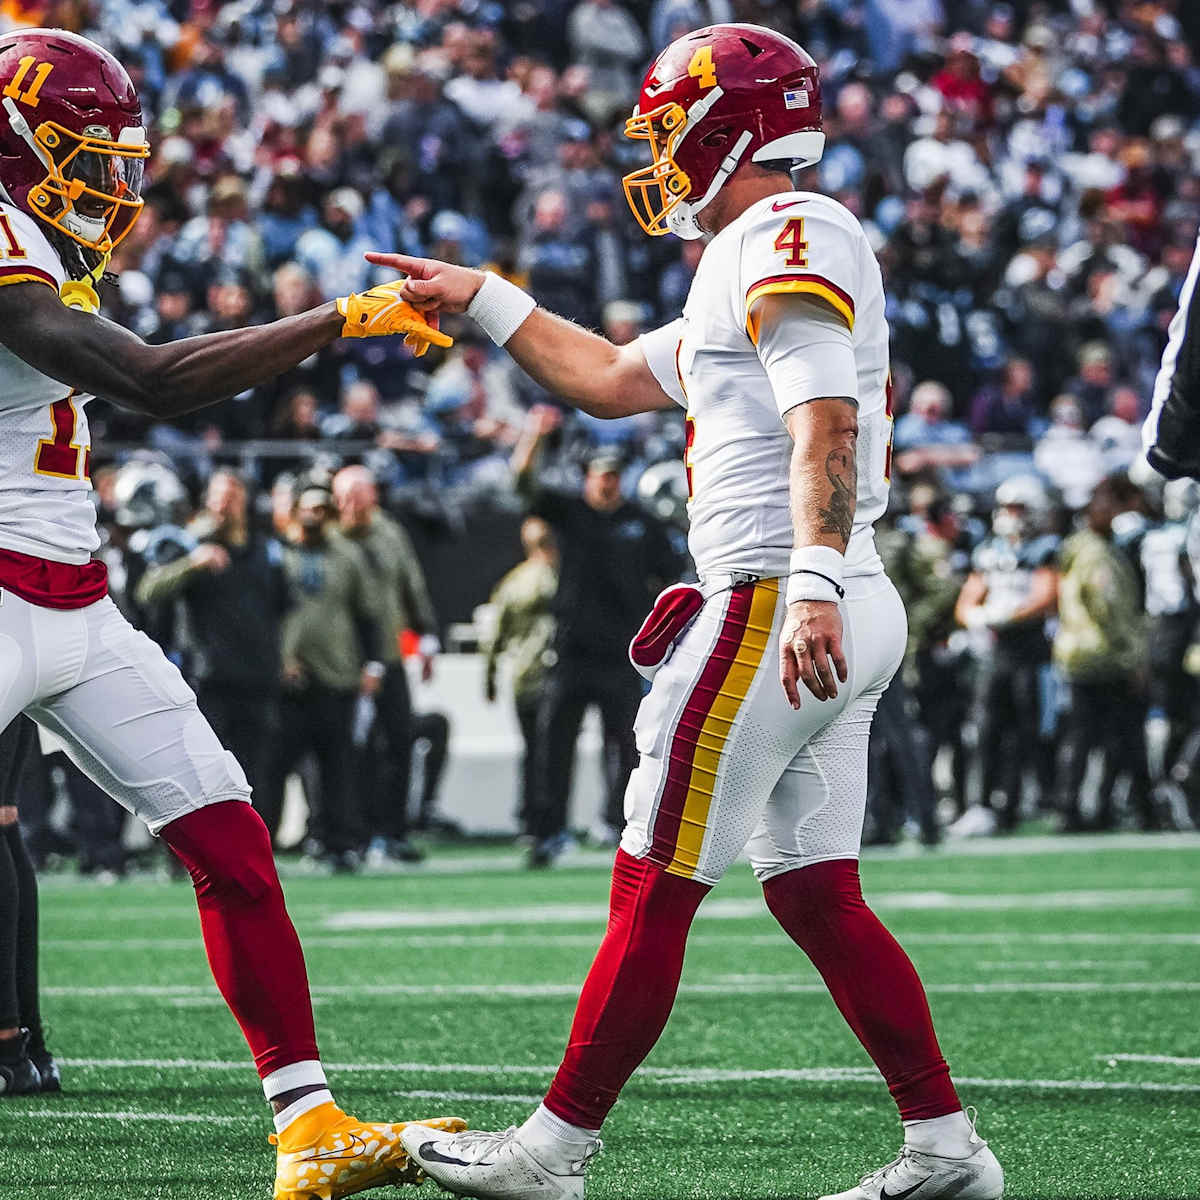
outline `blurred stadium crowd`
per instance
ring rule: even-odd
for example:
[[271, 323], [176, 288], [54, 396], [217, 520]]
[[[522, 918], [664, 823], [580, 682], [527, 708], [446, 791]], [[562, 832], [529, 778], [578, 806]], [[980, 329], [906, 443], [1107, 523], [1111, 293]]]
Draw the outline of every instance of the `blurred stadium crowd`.
[[[619, 134], [645, 64], [674, 35], [713, 21], [750, 20], [792, 33], [821, 62], [829, 149], [805, 185], [833, 194], [864, 221], [885, 269], [897, 399], [894, 511], [883, 540], [914, 619], [909, 669], [880, 716], [873, 781], [872, 836], [889, 841], [908, 820], [936, 839], [935, 788], [952, 797], [961, 832], [1010, 828], [1035, 796], [1071, 829], [1086, 823], [1076, 802], [1091, 749], [1106, 747], [1104, 769], [1090, 787], [1090, 823], [1184, 824], [1194, 771], [1196, 579], [1187, 528], [1197, 503], [1191, 489], [1128, 485], [1151, 385], [1200, 225], [1200, 7], [1188, 0], [769, 0], [309, 2], [305, 0], [3, 0], [0, 22], [66, 25], [106, 43], [129, 66], [147, 111], [153, 145], [143, 217], [115, 256], [104, 310], [153, 342], [288, 314], [371, 283], [365, 249], [396, 249], [501, 270], [550, 308], [625, 341], [679, 313], [702, 244], [644, 238], [627, 213], [619, 181], [639, 152]], [[218, 466], [236, 466], [249, 485], [252, 522], [274, 527], [281, 548], [299, 542], [301, 497], [348, 463], [368, 466], [386, 506], [416, 533], [434, 597], [463, 594], [469, 611], [436, 613], [461, 622], [515, 560], [521, 505], [508, 463], [530, 422], [545, 430], [544, 470], [567, 484], [602, 450], [661, 521], [680, 525], [683, 424], [670, 414], [602, 423], [574, 413], [551, 425], [537, 415], [552, 402], [470, 329], [458, 327], [456, 347], [415, 360], [387, 339], [339, 342], [273, 383], [172, 425], [155, 425], [97, 402], [88, 412], [97, 440], [95, 477], [110, 542], [106, 553], [132, 607], [143, 571], [196, 552], [205, 525], [176, 537]], [[438, 559], [437, 544], [458, 540], [468, 551]]]

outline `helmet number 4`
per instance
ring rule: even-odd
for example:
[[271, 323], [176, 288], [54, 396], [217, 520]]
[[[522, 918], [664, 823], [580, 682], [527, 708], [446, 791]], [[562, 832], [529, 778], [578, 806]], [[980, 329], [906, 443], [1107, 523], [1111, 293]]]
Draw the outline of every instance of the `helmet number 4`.
[[688, 75], [697, 79], [700, 87], [704, 89], [716, 86], [717, 78], [713, 58], [712, 44], [707, 44], [697, 49], [691, 59], [688, 68]]
[[[20, 57], [16, 72], [3, 90], [2, 95], [33, 107], [38, 105], [40, 92], [54, 68], [54, 64], [46, 62], [38, 63], [34, 56], [28, 55]], [[23, 93], [20, 89], [27, 75], [36, 62], [35, 75]]]

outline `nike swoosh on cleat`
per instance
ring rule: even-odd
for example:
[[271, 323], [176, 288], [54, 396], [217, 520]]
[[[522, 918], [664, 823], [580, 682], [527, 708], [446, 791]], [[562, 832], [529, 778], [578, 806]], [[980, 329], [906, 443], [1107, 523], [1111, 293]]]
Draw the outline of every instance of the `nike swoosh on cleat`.
[[438, 1150], [433, 1142], [427, 1142], [422, 1145], [418, 1152], [418, 1158], [434, 1162], [465, 1167], [474, 1166], [491, 1166], [495, 1163], [480, 1162], [474, 1163], [444, 1155]]
[[929, 1176], [911, 1187], [901, 1192], [889, 1192], [885, 1183], [881, 1189], [880, 1196], [880, 1200], [905, 1200], [906, 1197], [912, 1196], [933, 1177]]
[[772, 211], [779, 212], [793, 206], [808, 202], [804, 199], [798, 199], [782, 203], [774, 202], [772, 206]]
[[367, 1146], [366, 1140], [355, 1134], [348, 1134], [352, 1145], [339, 1150], [326, 1151], [314, 1154], [310, 1157], [301, 1161], [308, 1162], [323, 1162], [358, 1157], [365, 1153]]

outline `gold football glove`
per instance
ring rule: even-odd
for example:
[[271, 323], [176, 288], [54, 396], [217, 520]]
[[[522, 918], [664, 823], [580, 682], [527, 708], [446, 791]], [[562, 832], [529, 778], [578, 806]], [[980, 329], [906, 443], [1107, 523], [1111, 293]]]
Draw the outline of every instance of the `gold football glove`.
[[399, 295], [405, 280], [395, 280], [372, 288], [364, 292], [336, 299], [337, 310], [344, 318], [342, 337], [367, 337], [403, 333], [405, 342], [417, 357], [422, 356], [431, 344], [444, 348], [453, 345], [453, 340], [428, 321], [425, 316]]

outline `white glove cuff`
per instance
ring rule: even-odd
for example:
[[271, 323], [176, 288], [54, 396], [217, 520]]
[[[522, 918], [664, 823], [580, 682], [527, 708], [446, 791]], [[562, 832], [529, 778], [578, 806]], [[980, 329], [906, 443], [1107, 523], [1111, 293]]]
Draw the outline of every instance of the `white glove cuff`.
[[820, 545], [794, 548], [790, 557], [789, 574], [786, 592], [786, 604], [791, 604], [803, 601], [816, 601], [838, 603], [845, 595], [843, 584], [844, 555], [833, 548]]
[[487, 272], [483, 283], [466, 310], [468, 316], [499, 346], [504, 346], [537, 306], [533, 298], [520, 288], [496, 274]]

